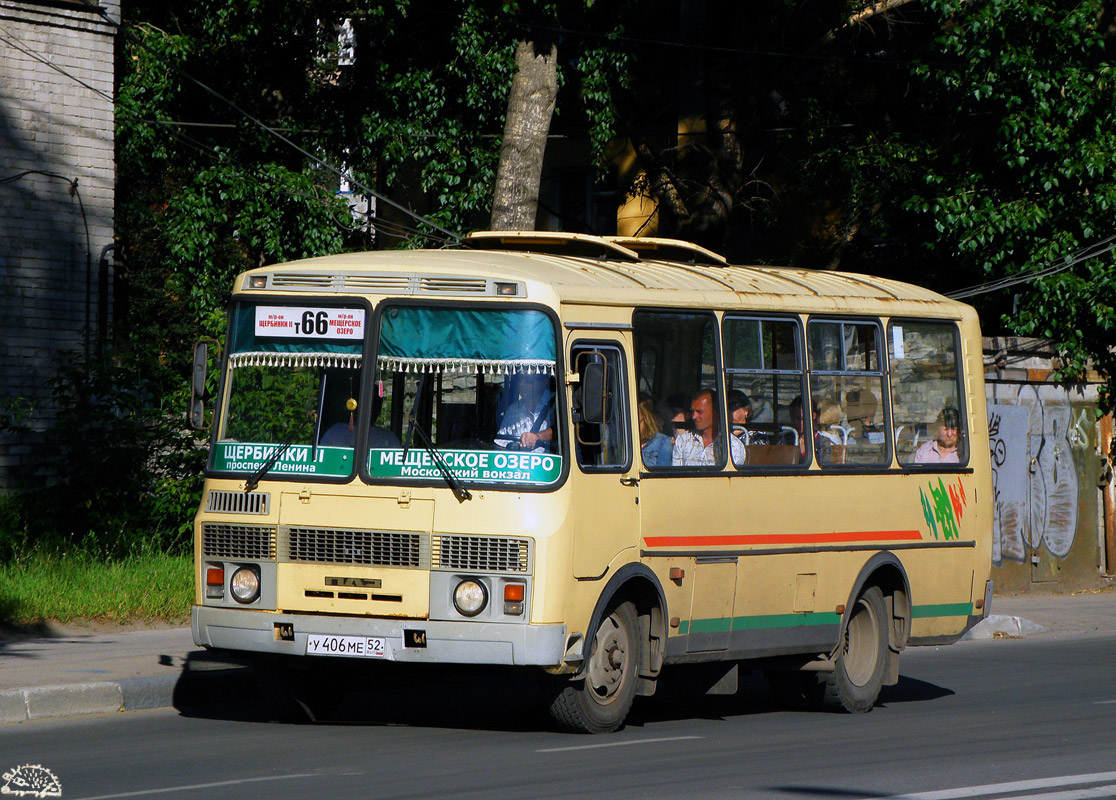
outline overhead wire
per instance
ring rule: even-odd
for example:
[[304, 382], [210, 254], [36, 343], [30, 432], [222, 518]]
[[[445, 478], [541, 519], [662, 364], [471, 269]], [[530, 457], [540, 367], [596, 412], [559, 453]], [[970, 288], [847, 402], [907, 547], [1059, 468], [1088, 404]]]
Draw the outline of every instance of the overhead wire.
[[[74, 75], [12, 36], [0, 35], [0, 40], [59, 73], [110, 102], [115, 102], [114, 98]], [[373, 214], [365, 214], [364, 219], [376, 225], [377, 232], [397, 239], [406, 239], [412, 236], [420, 236], [449, 244], [449, 240], [435, 236], [429, 232], [386, 220]], [[202, 154], [216, 161], [218, 156], [228, 159], [230, 155], [224, 151], [219, 151], [177, 130], [170, 130], [173, 137]], [[37, 174], [60, 178], [72, 183], [77, 183], [63, 176], [36, 170], [30, 170], [0, 180], [0, 184], [9, 183], [31, 174]], [[321, 203], [321, 198], [294, 191], [286, 187], [276, 185], [275, 189], [289, 196]], [[263, 186], [262, 180], [253, 174], [249, 167], [232, 159], [245, 176]], [[340, 226], [346, 232], [355, 234], [360, 228]], [[138, 121], [156, 125], [161, 121], [142, 119]], [[360, 185], [349, 176], [350, 182]], [[231, 124], [227, 127], [236, 127]]]
[[35, 52], [7, 31], [7, 35], [0, 34], [0, 41], [5, 43], [70, 79], [110, 102], [115, 102], [113, 97], [69, 72], [60, 66]]
[[1067, 271], [1077, 265], [1100, 257], [1106, 250], [1111, 251], [1116, 241], [1116, 235], [1111, 235], [1064, 258], [1063, 263], [1055, 263], [1040, 269], [1017, 274], [952, 292], [946, 292], [944, 296], [954, 299], [962, 299], [1005, 289]]
[[89, 0], [80, 0], [84, 5], [152, 55], [166, 67], [223, 103], [254, 125], [285, 144], [315, 164], [356, 187], [364, 194], [371, 196], [411, 218], [421, 225], [426, 225], [448, 238], [439, 237], [425, 231], [400, 224], [395, 226], [397, 230], [406, 230], [444, 244], [460, 242], [463, 237], [458, 233], [452, 231], [375, 191], [358, 179], [300, 146], [278, 130], [266, 124], [242, 108], [238, 104], [170, 62], [127, 29], [121, 22], [112, 19], [104, 9]]

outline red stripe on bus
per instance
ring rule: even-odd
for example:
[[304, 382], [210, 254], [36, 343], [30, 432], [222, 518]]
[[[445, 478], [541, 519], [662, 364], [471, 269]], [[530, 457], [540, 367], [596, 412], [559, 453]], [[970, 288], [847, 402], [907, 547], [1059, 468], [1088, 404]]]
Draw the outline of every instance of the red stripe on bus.
[[921, 533], [915, 529], [903, 531], [860, 531], [802, 534], [767, 534], [704, 536], [676, 536], [644, 537], [648, 547], [685, 546], [748, 545], [773, 545], [862, 542], [882, 540], [887, 541], [898, 541], [921, 540]]

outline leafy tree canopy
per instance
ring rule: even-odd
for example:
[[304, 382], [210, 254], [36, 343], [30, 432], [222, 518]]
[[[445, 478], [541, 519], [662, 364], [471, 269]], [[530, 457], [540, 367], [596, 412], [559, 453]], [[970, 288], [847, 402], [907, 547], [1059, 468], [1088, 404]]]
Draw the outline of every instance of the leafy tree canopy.
[[[1080, 374], [1090, 360], [1109, 376], [1109, 403], [1113, 394], [1116, 269], [1110, 245], [1114, 235], [1112, 154], [1116, 151], [1116, 94], [1112, 89], [1113, 3], [1109, 0], [892, 0], [881, 3], [761, 0], [745, 4], [686, 3], [643, 17], [630, 34], [634, 65], [626, 86], [612, 90], [621, 130], [629, 136], [644, 171], [640, 190], [659, 200], [659, 231], [704, 243], [736, 260], [832, 267], [905, 279], [947, 293], [1009, 276], [1025, 277], [1061, 263], [1068, 269], [1017, 284], [1009, 291], [973, 295], [987, 331], [1050, 337], [1063, 353], [1065, 378]], [[1094, 256], [1070, 265], [1086, 249]]]
[[[467, 0], [312, 0], [205, 0], [184, 6], [137, 0], [124, 6], [127, 29], [119, 67], [119, 224], [127, 248], [138, 317], [182, 336], [162, 351], [186, 353], [185, 340], [201, 331], [217, 334], [230, 276], [248, 266], [369, 244], [368, 228], [357, 223], [336, 195], [337, 177], [264, 131], [170, 67], [179, 67], [309, 151], [450, 230], [485, 225], [517, 40], [550, 37], [558, 44], [560, 92], [553, 129], [576, 140], [585, 162], [603, 166], [618, 140], [630, 142], [642, 176], [633, 189], [656, 197], [659, 232], [705, 243], [737, 260], [833, 267], [909, 279], [945, 292], [1053, 265], [1112, 234], [1114, 104], [1111, 59], [1113, 0], [884, 0], [764, 0], [730, 4], [685, 0]], [[1112, 373], [1113, 258], [1107, 253], [1005, 292], [976, 296], [987, 329], [1051, 337], [1066, 354], [1067, 375], [1092, 361]], [[432, 241], [415, 233], [434, 230], [380, 205], [379, 246]]]

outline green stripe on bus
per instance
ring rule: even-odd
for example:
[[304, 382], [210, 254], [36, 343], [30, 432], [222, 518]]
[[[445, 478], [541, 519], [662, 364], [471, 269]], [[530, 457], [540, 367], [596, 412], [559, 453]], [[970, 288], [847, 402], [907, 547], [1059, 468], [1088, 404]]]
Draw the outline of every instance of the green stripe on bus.
[[913, 606], [912, 613], [912, 618], [944, 617], [959, 616], [970, 616], [974, 614], [974, 609], [972, 603], [954, 603], [952, 604], [944, 604]]
[[[838, 625], [841, 621], [841, 615], [833, 612], [813, 612], [807, 613], [745, 616], [730, 618], [721, 618], [686, 620], [680, 622], [678, 631], [680, 635], [710, 633], [723, 633], [732, 630], [755, 630], [832, 625]], [[916, 606], [912, 607], [912, 618], [923, 618], [962, 616], [969, 617], [975, 612], [971, 603], [954, 603]]]
[[682, 621], [679, 626], [679, 634], [696, 633], [722, 633], [730, 630], [754, 630], [833, 625], [840, 624], [841, 615], [831, 612], [745, 616], [730, 618], [719, 618]]

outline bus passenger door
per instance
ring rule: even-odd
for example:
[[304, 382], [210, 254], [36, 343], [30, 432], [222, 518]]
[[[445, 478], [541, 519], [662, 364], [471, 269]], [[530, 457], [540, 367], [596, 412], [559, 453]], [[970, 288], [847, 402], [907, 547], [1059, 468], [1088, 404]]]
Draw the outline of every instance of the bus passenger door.
[[574, 333], [569, 353], [571, 416], [573, 420], [571, 442], [575, 464], [569, 478], [573, 492], [574, 538], [572, 553], [573, 575], [579, 579], [604, 579], [618, 554], [627, 549], [634, 550], [638, 542], [639, 518], [637, 468], [633, 454], [628, 393], [628, 371], [624, 342], [616, 339], [578, 339]]

